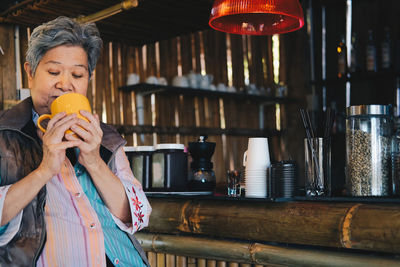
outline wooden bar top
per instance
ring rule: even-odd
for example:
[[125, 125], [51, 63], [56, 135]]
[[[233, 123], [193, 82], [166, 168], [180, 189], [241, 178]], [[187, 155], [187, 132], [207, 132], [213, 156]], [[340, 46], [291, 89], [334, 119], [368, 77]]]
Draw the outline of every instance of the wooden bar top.
[[153, 210], [147, 231], [157, 233], [179, 234], [184, 233], [216, 238], [223, 238], [294, 244], [339, 248], [358, 249], [372, 251], [394, 253], [400, 253], [400, 201], [368, 201], [358, 202], [353, 199], [340, 199], [343, 201], [314, 201], [296, 200], [279, 202], [275, 201], [243, 198], [235, 199], [201, 196], [192, 197], [176, 196], [164, 196], [148, 195]]

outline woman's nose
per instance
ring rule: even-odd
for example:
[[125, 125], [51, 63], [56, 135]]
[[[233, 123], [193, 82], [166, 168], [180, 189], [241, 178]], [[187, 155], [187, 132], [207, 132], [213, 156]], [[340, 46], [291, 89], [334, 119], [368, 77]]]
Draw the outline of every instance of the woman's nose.
[[71, 91], [73, 90], [73, 86], [69, 77], [67, 76], [69, 75], [60, 75], [56, 85], [57, 88], [62, 90], [63, 91]]

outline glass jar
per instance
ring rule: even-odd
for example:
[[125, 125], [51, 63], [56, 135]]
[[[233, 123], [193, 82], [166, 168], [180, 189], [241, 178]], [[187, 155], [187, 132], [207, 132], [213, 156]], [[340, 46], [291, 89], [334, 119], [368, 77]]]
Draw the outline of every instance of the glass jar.
[[396, 118], [395, 125], [395, 131], [393, 137], [392, 135], [391, 148], [391, 152], [392, 182], [392, 191], [393, 195], [398, 196], [400, 195], [400, 118]]
[[346, 129], [346, 184], [349, 196], [387, 196], [391, 194], [390, 173], [390, 158], [392, 126], [391, 106], [381, 105], [362, 105], [358, 106], [351, 106], [347, 108]]

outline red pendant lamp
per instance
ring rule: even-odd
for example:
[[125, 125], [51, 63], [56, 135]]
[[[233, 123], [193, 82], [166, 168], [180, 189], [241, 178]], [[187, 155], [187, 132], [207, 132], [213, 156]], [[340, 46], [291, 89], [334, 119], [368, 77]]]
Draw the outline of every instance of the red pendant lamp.
[[298, 0], [215, 0], [211, 12], [209, 24], [213, 29], [229, 33], [251, 35], [269, 35], [285, 33], [300, 29], [304, 24], [304, 17], [302, 8]]

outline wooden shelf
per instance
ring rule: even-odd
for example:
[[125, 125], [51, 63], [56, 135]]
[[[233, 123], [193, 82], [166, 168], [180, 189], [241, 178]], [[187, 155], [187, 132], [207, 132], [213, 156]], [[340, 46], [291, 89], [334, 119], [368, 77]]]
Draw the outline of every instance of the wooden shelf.
[[179, 87], [158, 85], [143, 83], [133, 85], [120, 87], [119, 89], [125, 91], [132, 91], [146, 95], [155, 93], [156, 94], [167, 94], [169, 95], [178, 94], [194, 96], [203, 96], [230, 99], [234, 98], [235, 99], [255, 101], [256, 102], [266, 104], [282, 103], [286, 103], [295, 102], [295, 100], [291, 98], [283, 97], [277, 97], [261, 95], [256, 95], [244, 93], [225, 92], [219, 91], [201, 89], [197, 89], [188, 87]]
[[119, 133], [124, 134], [131, 134], [135, 133], [142, 134], [150, 134], [154, 133], [163, 134], [171, 134], [194, 135], [202, 134], [213, 135], [221, 135], [223, 134], [231, 136], [249, 136], [256, 137], [275, 136], [279, 136], [285, 133], [285, 131], [280, 131], [272, 129], [265, 129], [261, 130], [255, 129], [248, 129], [234, 128], [224, 129], [218, 128], [196, 127], [173, 127], [161, 126], [139, 125], [135, 126], [131, 125], [113, 125]]

